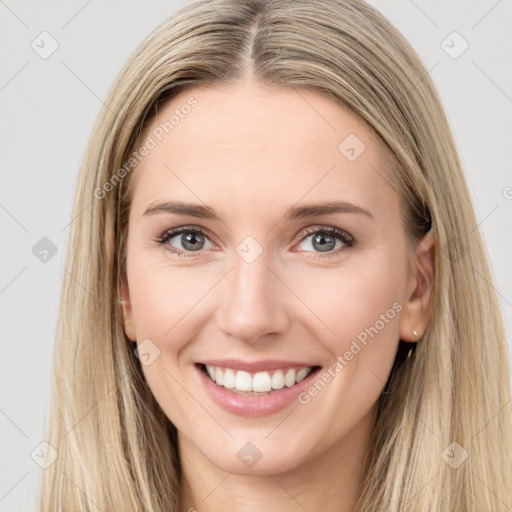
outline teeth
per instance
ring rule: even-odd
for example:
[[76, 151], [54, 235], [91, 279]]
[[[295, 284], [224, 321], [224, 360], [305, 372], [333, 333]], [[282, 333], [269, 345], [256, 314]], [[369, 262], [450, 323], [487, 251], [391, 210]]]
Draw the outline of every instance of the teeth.
[[307, 368], [303, 368], [299, 370], [296, 375], [296, 381], [297, 383], [303, 380], [309, 374], [309, 370]]
[[278, 390], [283, 388], [285, 384], [284, 383], [284, 379], [283, 372], [280, 370], [276, 370], [272, 376], [271, 385], [272, 388]]
[[[248, 372], [242, 371], [237, 371], [235, 379], [235, 389], [242, 391], [252, 391], [252, 381], [251, 376]], [[217, 371], [223, 371], [219, 369], [221, 368], [217, 368]], [[219, 383], [217, 379], [217, 385]]]
[[254, 375], [252, 382], [252, 391], [263, 392], [268, 392], [272, 389], [271, 384], [271, 375], [267, 372], [259, 372]]
[[305, 379], [312, 371], [312, 367], [303, 368], [297, 369], [293, 368], [276, 370], [272, 372], [263, 371], [254, 374], [241, 370], [237, 370], [206, 365], [206, 369], [212, 380], [221, 386], [234, 391], [261, 393], [267, 393], [273, 390], [278, 390], [287, 387], [291, 387]]
[[223, 373], [221, 369], [222, 368], [216, 367], [215, 370], [215, 380], [218, 385], [223, 385]]
[[287, 387], [291, 387], [295, 384], [296, 380], [295, 382], [296, 373], [294, 369], [289, 369], [286, 374], [284, 378], [284, 383]]
[[226, 369], [224, 373], [224, 377], [223, 386], [229, 389], [231, 389], [235, 387], [235, 373], [234, 371], [230, 369]]

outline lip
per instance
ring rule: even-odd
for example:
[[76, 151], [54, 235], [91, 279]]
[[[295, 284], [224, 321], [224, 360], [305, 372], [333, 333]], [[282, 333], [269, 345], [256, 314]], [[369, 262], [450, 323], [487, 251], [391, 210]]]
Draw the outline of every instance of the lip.
[[[286, 387], [266, 395], [247, 395], [235, 393], [223, 387], [216, 384], [206, 373], [202, 363], [196, 363], [194, 367], [203, 386], [206, 392], [213, 402], [226, 411], [241, 416], [255, 417], [267, 415], [275, 413], [285, 408], [295, 401], [298, 395], [307, 389], [322, 367], [319, 366], [292, 363], [296, 366], [313, 366], [313, 371], [304, 379], [300, 382], [289, 388]], [[285, 366], [273, 367], [272, 369], [282, 368], [290, 365], [289, 360]], [[225, 365], [227, 360], [223, 360], [223, 365]], [[214, 364], [214, 366], [222, 366], [219, 364]], [[209, 362], [206, 364], [213, 364]]]
[[268, 371], [289, 368], [294, 368], [313, 367], [318, 365], [296, 361], [274, 360], [267, 359], [258, 361], [245, 361], [238, 359], [211, 359], [209, 360], [199, 361], [200, 364], [208, 365], [237, 370], [243, 370], [252, 373], [256, 373], [260, 371]]

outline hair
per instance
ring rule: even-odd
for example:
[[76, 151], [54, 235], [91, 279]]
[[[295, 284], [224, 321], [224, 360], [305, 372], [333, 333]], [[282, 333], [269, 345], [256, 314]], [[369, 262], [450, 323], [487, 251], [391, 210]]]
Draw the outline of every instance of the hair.
[[[505, 511], [512, 506], [512, 453], [509, 362], [502, 318], [486, 256], [457, 151], [438, 94], [422, 62], [407, 41], [376, 9], [359, 0], [213, 0], [192, 2], [156, 29], [136, 50], [115, 81], [95, 124], [79, 175], [69, 241], [54, 356], [49, 424], [46, 439], [59, 452], [56, 461], [43, 472], [38, 511], [92, 510], [179, 511], [181, 470], [175, 428], [157, 403], [143, 375], [131, 342], [124, 333], [119, 288], [125, 272], [127, 227], [131, 194], [129, 169], [123, 168], [161, 104], [186, 88], [236, 83], [247, 77], [275, 87], [318, 91], [352, 110], [374, 132], [389, 155], [401, 200], [406, 234], [415, 243], [430, 229], [436, 241], [430, 323], [410, 357], [398, 357], [381, 396], [358, 510], [366, 512]], [[455, 441], [470, 455], [458, 468], [447, 463]]]

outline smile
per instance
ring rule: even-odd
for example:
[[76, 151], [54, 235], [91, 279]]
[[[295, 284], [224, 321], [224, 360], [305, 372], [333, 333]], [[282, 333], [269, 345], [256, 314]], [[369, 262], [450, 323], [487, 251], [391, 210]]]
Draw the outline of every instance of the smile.
[[275, 413], [295, 403], [299, 394], [307, 389], [315, 378], [316, 374], [321, 370], [321, 366], [308, 364], [301, 361], [297, 361], [270, 359], [255, 361], [245, 361], [238, 359], [208, 359], [194, 364], [199, 385], [204, 391], [208, 399], [227, 412], [241, 416], [250, 417], [262, 416]]
[[205, 370], [213, 381], [218, 385], [237, 393], [250, 394], [269, 394], [287, 387], [292, 387], [303, 380], [313, 371], [314, 367], [287, 368], [283, 368], [270, 371], [261, 371], [253, 373], [247, 371], [210, 365], [204, 365]]

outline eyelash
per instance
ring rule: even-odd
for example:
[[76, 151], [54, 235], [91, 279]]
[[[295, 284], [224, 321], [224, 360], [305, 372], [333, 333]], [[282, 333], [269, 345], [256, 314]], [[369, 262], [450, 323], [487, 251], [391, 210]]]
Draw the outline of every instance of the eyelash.
[[[315, 226], [305, 229], [304, 236], [298, 241], [301, 243], [312, 234], [328, 234], [339, 240], [344, 244], [342, 248], [324, 254], [316, 252], [314, 258], [321, 258], [338, 256], [343, 251], [355, 245], [355, 238], [347, 232], [341, 229], [329, 226]], [[183, 226], [165, 232], [157, 238], [156, 242], [160, 245], [164, 245], [172, 238], [180, 234], [185, 233], [200, 234], [209, 239], [208, 234], [201, 228], [190, 226]], [[194, 252], [200, 253], [201, 251], [188, 251], [176, 250], [169, 245], [166, 249], [172, 253], [180, 257], [198, 257]]]

